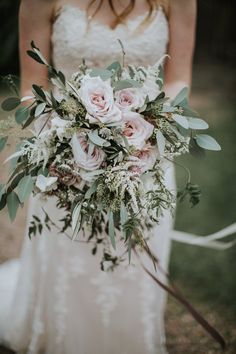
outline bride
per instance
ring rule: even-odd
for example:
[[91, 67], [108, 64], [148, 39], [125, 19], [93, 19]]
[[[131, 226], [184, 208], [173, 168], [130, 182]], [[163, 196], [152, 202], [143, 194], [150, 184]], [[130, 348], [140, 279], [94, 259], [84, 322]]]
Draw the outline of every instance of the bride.
[[[165, 342], [164, 317], [166, 293], [153, 282], [135, 262], [129, 266], [125, 263], [113, 272], [102, 272], [99, 267], [99, 256], [92, 256], [89, 244], [72, 242], [55, 230], [51, 230], [30, 240], [26, 236], [20, 260], [12, 261], [0, 266], [0, 281], [1, 285], [0, 298], [0, 338], [3, 343], [17, 352], [23, 353], [70, 354], [158, 354], [167, 353]], [[145, 66], [156, 63], [167, 52], [170, 56], [165, 67], [165, 90], [169, 96], [174, 96], [183, 86], [190, 86], [196, 11], [196, 0], [94, 0], [90, 1], [74, 0], [63, 1], [37, 0], [22, 0], [20, 8], [20, 45], [22, 96], [29, 95], [32, 82], [46, 87], [48, 83], [46, 69], [25, 55], [32, 39], [47, 59], [52, 61], [56, 68], [62, 70], [68, 78], [76, 70], [84, 58], [88, 66], [105, 66], [115, 60], [120, 60], [122, 55], [118, 39], [123, 43], [126, 63]], [[162, 268], [167, 269], [170, 249], [170, 234], [173, 223], [171, 215], [167, 212], [162, 218], [160, 224], [153, 229], [152, 248], [158, 256]], [[32, 215], [42, 216], [42, 205], [52, 217], [59, 221], [64, 215], [58, 215], [54, 200], [43, 202], [35, 198], [31, 198], [28, 216], [28, 225]], [[173, 166], [166, 166], [166, 182], [171, 190], [175, 189]], [[162, 273], [157, 275], [164, 281]]]

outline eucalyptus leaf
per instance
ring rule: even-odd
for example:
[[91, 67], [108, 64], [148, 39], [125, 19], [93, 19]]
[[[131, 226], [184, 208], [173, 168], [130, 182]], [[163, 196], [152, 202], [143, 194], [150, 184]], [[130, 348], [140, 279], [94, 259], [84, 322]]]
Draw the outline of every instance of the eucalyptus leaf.
[[29, 197], [33, 190], [34, 185], [34, 181], [32, 177], [30, 175], [28, 176], [24, 176], [20, 181], [17, 188], [18, 192], [18, 196], [21, 203], [24, 203], [28, 198]]
[[110, 146], [110, 142], [109, 142], [106, 140], [102, 138], [98, 135], [98, 130], [93, 130], [88, 133], [88, 136], [91, 141], [92, 142], [96, 145], [101, 146]]
[[5, 189], [5, 185], [4, 184], [0, 184], [0, 201], [4, 193]]
[[10, 97], [3, 101], [1, 106], [4, 111], [9, 111], [13, 110], [18, 106], [21, 104], [21, 99], [17, 97]]
[[190, 141], [189, 150], [190, 154], [196, 158], [201, 159], [205, 157], [205, 149], [204, 149], [199, 146], [198, 145], [196, 141], [197, 140], [193, 138], [192, 137]]
[[95, 68], [89, 73], [90, 77], [99, 77], [103, 80], [105, 81], [109, 79], [110, 77], [111, 79], [112, 74], [113, 73], [109, 70], [97, 68]]
[[78, 95], [78, 91], [74, 85], [68, 81], [67, 80], [67, 84], [71, 89], [75, 95], [79, 98], [80, 98], [79, 93]]
[[81, 214], [80, 216], [82, 206], [81, 203], [78, 203], [73, 210], [72, 217], [72, 229], [73, 233], [72, 240], [76, 240], [75, 239], [79, 231], [81, 224]]
[[182, 127], [186, 129], [189, 129], [189, 123], [187, 118], [178, 114], [173, 114], [172, 117], [174, 121]]
[[108, 227], [108, 231], [111, 242], [112, 245], [115, 250], [116, 248], [115, 235], [114, 218], [113, 212], [110, 209], [109, 214]]
[[72, 214], [72, 230], [74, 231], [76, 227], [77, 222], [80, 214], [81, 208], [81, 203], [79, 202], [74, 208]]
[[23, 170], [24, 171], [20, 172], [16, 175], [12, 179], [7, 189], [7, 191], [8, 193], [13, 190], [17, 187], [20, 181], [24, 176], [25, 175], [25, 171]]
[[117, 61], [114, 62], [106, 68], [108, 69], [106, 70], [113, 71], [118, 75], [121, 73], [122, 69], [121, 64]]
[[35, 117], [39, 117], [44, 111], [46, 107], [46, 103], [44, 102], [42, 103], [40, 103], [36, 108], [35, 113]]
[[208, 123], [203, 120], [203, 119], [192, 117], [187, 117], [187, 118], [189, 122], [189, 128], [199, 130], [204, 130], [209, 128], [209, 127]]
[[27, 166], [27, 162], [23, 161], [23, 162], [18, 163], [16, 167], [15, 166], [14, 170], [10, 176], [7, 183], [9, 184], [16, 175], [21, 172], [25, 170]]
[[52, 84], [57, 87], [57, 88], [61, 90], [62, 89], [64, 89], [64, 85], [61, 80], [60, 77], [59, 79], [57, 75], [56, 77], [52, 77], [51, 80]]
[[125, 79], [127, 80], [122, 80], [114, 82], [113, 85], [115, 91], [124, 90], [122, 89], [131, 88], [138, 88], [142, 87], [142, 84], [141, 84], [135, 80], [129, 79]]
[[200, 135], [196, 135], [195, 138], [198, 145], [199, 146], [204, 149], [209, 150], [216, 151], [220, 151], [221, 149], [220, 145], [218, 143], [214, 138], [209, 135], [205, 134], [198, 134]]
[[[165, 72], [162, 64], [161, 66], [160, 64], [159, 69], [159, 75], [158, 76], [162, 84], [163, 81], [164, 83], [164, 74]], [[161, 87], [160, 88], [161, 90]]]
[[37, 175], [44, 175], [42, 176], [47, 177], [49, 173], [49, 172], [48, 168], [44, 167], [46, 168], [40, 167], [42, 168], [39, 168], [38, 172], [37, 170]]
[[175, 111], [175, 107], [173, 107], [169, 105], [163, 105], [163, 107], [162, 112], [165, 113], [173, 113]]
[[35, 52], [37, 54], [39, 59], [41, 60], [42, 64], [46, 65], [46, 66], [50, 65], [48, 63], [38, 48], [34, 48], [33, 52], [34, 50], [34, 54]]
[[42, 60], [38, 54], [38, 53], [35, 52], [31, 50], [28, 50], [27, 53], [30, 57], [39, 63], [45, 65], [44, 61]]
[[124, 225], [128, 219], [128, 213], [126, 208], [124, 202], [121, 203], [120, 212], [120, 217], [121, 225]]
[[98, 180], [97, 179], [87, 191], [85, 194], [85, 199], [90, 199], [92, 195], [96, 192], [98, 184]]
[[156, 133], [156, 139], [159, 152], [161, 156], [164, 155], [166, 140], [164, 136], [160, 130], [159, 129]]
[[7, 205], [9, 216], [11, 221], [14, 221], [15, 218], [17, 213], [18, 208], [20, 204], [19, 199], [17, 195], [13, 190], [7, 197]]
[[15, 113], [15, 119], [18, 124], [21, 124], [28, 118], [29, 114], [29, 108], [27, 107], [20, 107]]
[[66, 82], [66, 79], [64, 74], [60, 71], [58, 73], [58, 77], [59, 77], [63, 85], [65, 86]]
[[188, 87], [184, 87], [177, 95], [173, 101], [172, 100], [172, 105], [175, 106], [177, 106], [183, 102], [187, 97], [188, 99], [188, 91], [189, 93]]
[[57, 109], [58, 107], [58, 103], [55, 97], [54, 96], [52, 90], [50, 93], [50, 99], [49, 103], [50, 101], [54, 109]]
[[30, 114], [29, 118], [26, 120], [22, 127], [22, 129], [25, 129], [26, 128], [36, 119], [35, 116]]
[[40, 60], [41, 60], [42, 64], [44, 64], [48, 66], [48, 64], [46, 60], [42, 54], [40, 50], [35, 44], [33, 40], [31, 42], [31, 47], [33, 51], [34, 54], [35, 52], [36, 56], [37, 54]]
[[1, 137], [0, 140], [0, 151], [2, 151], [5, 147], [6, 143], [8, 139], [8, 136], [3, 136], [5, 137]]
[[7, 193], [3, 193], [0, 199], [0, 210], [1, 210], [6, 206], [7, 200]]
[[35, 95], [37, 99], [42, 100], [44, 103], [46, 100], [46, 96], [42, 88], [37, 85], [33, 84], [32, 86], [33, 90], [32, 90]]

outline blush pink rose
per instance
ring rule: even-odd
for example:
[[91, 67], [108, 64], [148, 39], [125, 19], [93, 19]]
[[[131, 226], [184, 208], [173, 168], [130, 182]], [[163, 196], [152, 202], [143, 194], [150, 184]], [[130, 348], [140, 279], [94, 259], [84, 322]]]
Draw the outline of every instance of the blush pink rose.
[[145, 96], [138, 90], [134, 88], [128, 88], [121, 90], [117, 91], [115, 96], [116, 100], [116, 104], [119, 108], [120, 110], [124, 111], [141, 108], [144, 104], [145, 100]]
[[153, 132], [154, 126], [148, 122], [143, 118], [141, 114], [134, 112], [130, 111], [128, 112], [124, 112], [123, 116], [123, 120], [125, 124], [125, 127], [123, 131], [123, 135], [125, 135], [130, 146], [132, 145], [138, 149], [142, 149], [145, 146], [146, 142], [151, 136]]
[[87, 111], [86, 117], [90, 123], [101, 123], [106, 124], [120, 122], [122, 119], [121, 111], [115, 104], [113, 90], [111, 86], [109, 81], [104, 81], [99, 77], [95, 77], [85, 76], [81, 84], [79, 91], [79, 95], [83, 104]]
[[105, 154], [102, 149], [96, 146], [93, 146], [92, 151], [89, 151], [89, 145], [87, 141], [87, 136], [85, 131], [81, 131], [76, 134], [74, 134], [71, 140], [71, 145], [74, 158], [78, 166], [88, 171], [98, 170], [104, 160], [105, 156]]

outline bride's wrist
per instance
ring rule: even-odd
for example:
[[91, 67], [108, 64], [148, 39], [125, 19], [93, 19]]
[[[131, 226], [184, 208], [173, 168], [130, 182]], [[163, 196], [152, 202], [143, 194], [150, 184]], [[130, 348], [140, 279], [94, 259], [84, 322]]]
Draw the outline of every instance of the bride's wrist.
[[188, 87], [188, 88], [190, 92], [190, 89], [189, 84], [184, 81], [176, 81], [169, 83], [165, 83], [163, 89], [166, 94], [166, 96], [171, 98], [171, 99], [175, 97], [184, 87]]

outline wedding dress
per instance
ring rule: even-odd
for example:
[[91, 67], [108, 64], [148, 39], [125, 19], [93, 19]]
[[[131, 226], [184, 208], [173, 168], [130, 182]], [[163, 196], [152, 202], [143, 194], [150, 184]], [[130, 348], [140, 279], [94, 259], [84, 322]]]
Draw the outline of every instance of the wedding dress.
[[[167, 294], [152, 281], [140, 266], [138, 260], [133, 258], [130, 267], [127, 261], [113, 272], [101, 272], [99, 262], [99, 255], [91, 256], [91, 246], [86, 243], [71, 242], [65, 235], [59, 234], [57, 230], [51, 230], [35, 236], [31, 241], [26, 235], [20, 260], [10, 261], [0, 267], [0, 340], [18, 352], [33, 354], [39, 353], [54, 354], [156, 354], [167, 353], [165, 342], [164, 315]], [[144, 19], [145, 14], [118, 26], [113, 30], [106, 25], [93, 21], [88, 24], [85, 12], [72, 5], [66, 5], [61, 10], [53, 25], [52, 40], [52, 56], [55, 67], [63, 71], [68, 77], [75, 72], [84, 57], [88, 66], [106, 66], [116, 60], [121, 60], [122, 53], [118, 38], [122, 41], [126, 53], [125, 62], [130, 64], [147, 66], [156, 63], [166, 52], [168, 40], [168, 23], [164, 13], [160, 7], [152, 22], [140, 31], [136, 30]], [[172, 216], [166, 211], [159, 224], [152, 231], [153, 235], [150, 241], [151, 248], [159, 258], [162, 268], [167, 269], [170, 249], [170, 234], [173, 224]], [[54, 220], [60, 220], [64, 212], [56, 210], [54, 198], [44, 202], [32, 197], [29, 207], [28, 225], [32, 215], [43, 216], [42, 205]], [[166, 167], [166, 183], [171, 190], [175, 190], [174, 173], [171, 165]], [[159, 278], [165, 281], [162, 274], [157, 271]]]

